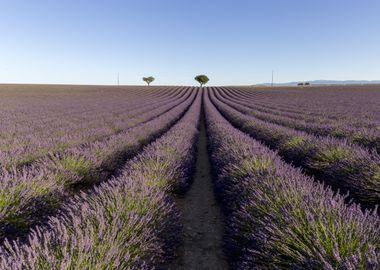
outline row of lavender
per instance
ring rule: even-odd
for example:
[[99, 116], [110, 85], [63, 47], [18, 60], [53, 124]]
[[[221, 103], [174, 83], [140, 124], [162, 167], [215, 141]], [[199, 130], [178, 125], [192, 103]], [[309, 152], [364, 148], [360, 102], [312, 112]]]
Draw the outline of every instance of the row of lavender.
[[328, 119], [335, 120], [351, 121], [359, 124], [359, 122], [380, 124], [380, 120], [377, 116], [380, 112], [380, 98], [379, 85], [348, 85], [344, 86], [315, 86], [303, 88], [301, 87], [277, 87], [273, 88], [267, 87], [263, 88], [257, 87], [236, 87], [237, 90], [247, 96], [251, 96], [256, 104], [260, 104], [272, 110], [278, 110], [302, 114], [307, 114]]
[[[176, 99], [185, 94], [186, 89], [168, 89], [171, 91], [162, 91], [160, 96], [153, 95], [153, 91], [140, 97], [129, 100], [124, 104], [119, 101], [111, 100], [107, 101], [102, 104], [100, 102], [103, 96], [98, 96], [98, 107], [91, 103], [91, 106], [85, 103], [81, 106], [88, 110], [84, 112], [74, 108], [72, 112], [68, 111], [65, 115], [56, 115], [47, 121], [38, 119], [34, 119], [13, 127], [7, 127], [6, 122], [2, 122], [2, 130], [0, 136], [0, 166], [9, 168], [13, 165], [19, 166], [26, 165], [32, 162], [36, 159], [50, 152], [62, 151], [67, 148], [72, 147], [88, 142], [99, 140], [137, 124], [141, 121], [141, 115], [149, 112], [152, 108], [161, 106], [166, 103]], [[53, 112], [47, 110], [40, 118]], [[131, 96], [130, 91], [125, 91], [125, 96]], [[61, 98], [58, 94], [56, 98]], [[61, 106], [65, 107], [65, 103]]]
[[[112, 115], [116, 117], [136, 102], [140, 103], [144, 99], [159, 98], [169, 94], [169, 89], [157, 91], [141, 91], [138, 96], [134, 91], [134, 88], [128, 89], [122, 93], [110, 91], [106, 89], [104, 93], [93, 91], [84, 91], [75, 85], [76, 92], [66, 91], [72, 95], [70, 100], [66, 94], [51, 89], [47, 89], [42, 93], [36, 90], [31, 86], [30, 91], [17, 95], [17, 91], [15, 90], [14, 96], [7, 96], [2, 100], [1, 121], [2, 127], [8, 132], [2, 135], [2, 143], [8, 133], [19, 136], [27, 133], [36, 132], [44, 132], [38, 129], [47, 126], [54, 128], [59, 125], [55, 122], [62, 120], [66, 124], [74, 128], [76, 121], [85, 120], [92, 121], [96, 116], [102, 119], [103, 117], [108, 118]], [[0, 96], [4, 95], [4, 89], [0, 86]], [[106, 96], [108, 93], [110, 97]]]
[[176, 89], [167, 87], [154, 87], [150, 88], [136, 87], [123, 87], [117, 88], [104, 86], [100, 87], [92, 86], [60, 86], [48, 85], [44, 86], [22, 85], [16, 85], [9, 89], [2, 85], [0, 87], [0, 104], [2, 109], [0, 113], [1, 127], [8, 131], [22, 134], [29, 131], [26, 128], [31, 127], [39, 128], [52, 125], [59, 119], [64, 119], [67, 124], [74, 123], [79, 120], [91, 119], [95, 116], [90, 114], [98, 114], [99, 117], [109, 117], [108, 114], [113, 114], [116, 116], [120, 113], [142, 103], [143, 100], [156, 99], [170, 95]]
[[[81, 148], [104, 141], [108, 140], [114, 136], [127, 131], [127, 130], [149, 121], [161, 114], [167, 111], [174, 106], [188, 95], [189, 95], [189, 89], [183, 89], [183, 91], [161, 100], [156, 101], [154, 100], [149, 104], [140, 103], [142, 105], [124, 112], [122, 120], [115, 116], [114, 123], [113, 122], [114, 127], [112, 131], [108, 130], [108, 126], [100, 126], [95, 130], [90, 131], [91, 137], [84, 136], [81, 140], [70, 140], [71, 136], [55, 137], [52, 134], [52, 139], [66, 140], [64, 144], [51, 142], [44, 142], [49, 145], [49, 149], [45, 151], [45, 153], [41, 155], [34, 153], [32, 159], [29, 155], [28, 162], [24, 162], [23, 154], [32, 149], [27, 146], [22, 146], [23, 151], [18, 151], [14, 149], [10, 152], [0, 152], [1, 157], [0, 159], [3, 163], [0, 170], [7, 171], [14, 169], [21, 170], [25, 167], [39, 163], [48, 156], [54, 155], [59, 155], [60, 153], [72, 151], [75, 149]], [[61, 127], [67, 129], [65, 133], [71, 133], [70, 127]], [[15, 154], [15, 152], [25, 152], [20, 155]], [[41, 134], [36, 134], [35, 139]], [[95, 116], [99, 114], [92, 112]], [[47, 125], [47, 129], [51, 128]], [[9, 163], [3, 161], [11, 161]], [[38, 146], [34, 145], [33, 148]], [[83, 125], [87, 125], [84, 122]]]
[[318, 137], [286, 127], [266, 122], [258, 119], [251, 116], [245, 115], [228, 105], [229, 103], [219, 95], [214, 89], [211, 93], [211, 100], [220, 111], [232, 124], [253, 137], [263, 142], [273, 149], [278, 150], [279, 153], [285, 160], [303, 168], [309, 173], [314, 175], [329, 185], [344, 192], [349, 191], [350, 197], [361, 203], [366, 207], [373, 207], [380, 203], [380, 156], [376, 153], [372, 153], [364, 149], [337, 139]]
[[367, 269], [380, 269], [380, 220], [376, 214], [364, 213], [355, 203], [347, 207], [342, 196], [336, 195], [327, 187], [302, 174], [299, 170], [283, 162], [277, 154], [242, 132], [234, 128], [217, 110], [206, 93], [205, 103], [207, 130], [215, 179], [215, 187], [224, 208], [226, 216], [226, 245], [229, 258], [234, 269], [343, 269], [348, 270]]
[[[179, 232], [181, 228], [178, 217], [178, 213], [169, 195], [170, 192], [183, 192], [189, 185], [191, 171], [194, 165], [194, 149], [197, 138], [202, 94], [198, 93], [192, 105], [183, 118], [161, 137], [147, 147], [137, 156], [126, 164], [120, 176], [102, 184], [90, 191], [76, 196], [62, 206], [61, 214], [56, 217], [51, 217], [48, 224], [37, 228], [30, 234], [28, 244], [6, 241], [5, 245], [0, 249], [0, 269], [152, 269], [159, 266], [173, 253], [173, 249], [179, 242]], [[161, 118], [160, 126], [167, 125]], [[176, 115], [181, 115], [177, 110]]]
[[[295, 118], [287, 117], [280, 113], [274, 114], [271, 112], [264, 112], [257, 109], [257, 105], [252, 102], [254, 100], [248, 98], [240, 97], [229, 89], [225, 89], [219, 88], [220, 94], [229, 105], [243, 113], [253, 116], [258, 119], [272, 123], [281, 125], [319, 136], [331, 136], [347, 140], [352, 143], [360, 145], [370, 149], [373, 149], [380, 153], [380, 130], [376, 127], [366, 127], [354, 125], [351, 121], [344, 121], [338, 120], [325, 122], [325, 119], [313, 118], [306, 117], [302, 119], [302, 115], [298, 115], [299, 117]], [[276, 106], [275, 102], [272, 106]]]
[[[261, 112], [268, 113], [294, 119], [317, 122], [323, 124], [331, 124], [337, 121], [350, 124], [357, 127], [376, 127], [376, 122], [372, 122], [368, 117], [364, 116], [361, 118], [356, 115], [355, 116], [349, 114], [345, 116], [343, 112], [337, 114], [335, 113], [329, 113], [325, 110], [318, 113], [308, 109], [308, 107], [305, 108], [303, 102], [297, 106], [289, 104], [290, 105], [284, 105], [282, 97], [271, 96], [266, 96], [264, 92], [260, 95], [256, 95], [257, 90], [251, 89], [247, 89], [244, 92], [242, 88], [228, 87], [228, 93], [233, 94], [244, 100], [249, 100], [251, 105], [255, 105], [255, 109]], [[305, 91], [299, 90], [300, 94], [304, 94]], [[330, 104], [333, 108], [336, 104]], [[285, 88], [283, 92], [288, 92]], [[372, 121], [376, 120], [374, 117]]]
[[103, 140], [85, 144], [38, 160], [30, 166], [12, 172], [4, 171], [1, 176], [0, 189], [0, 235], [1, 239], [21, 236], [28, 232], [30, 228], [44, 220], [46, 216], [56, 212], [67, 199], [80, 190], [88, 188], [107, 179], [116, 172], [125, 160], [134, 156], [146, 145], [165, 132], [183, 115], [195, 98], [195, 92], [188, 90], [186, 95], [149, 112], [144, 118], [146, 122], [111, 136]]

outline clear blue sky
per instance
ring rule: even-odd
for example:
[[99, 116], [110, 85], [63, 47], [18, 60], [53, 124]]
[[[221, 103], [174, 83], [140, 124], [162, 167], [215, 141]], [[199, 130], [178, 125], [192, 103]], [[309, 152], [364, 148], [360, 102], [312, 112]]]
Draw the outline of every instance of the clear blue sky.
[[57, 83], [112, 84], [116, 82], [116, 74], [120, 71], [120, 82], [124, 84], [142, 84], [141, 77], [145, 75], [156, 76], [156, 84], [192, 85], [194, 75], [201, 73], [209, 75], [211, 85], [251, 84], [271, 81], [271, 69], [275, 69], [275, 82], [321, 79], [380, 79], [380, 0], [263, 0], [259, 1], [225, 0], [127, 0], [123, 1], [45, 0], [0, 0], [0, 83]]

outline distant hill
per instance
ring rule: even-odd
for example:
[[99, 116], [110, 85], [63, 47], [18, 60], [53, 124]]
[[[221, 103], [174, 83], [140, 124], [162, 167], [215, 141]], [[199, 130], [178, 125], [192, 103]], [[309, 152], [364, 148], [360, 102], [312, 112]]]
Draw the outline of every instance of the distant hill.
[[[311, 84], [380, 84], [380, 80], [366, 81], [368, 80], [346, 80], [342, 81], [338, 80], [315, 80], [313, 81], [305, 81], [293, 82], [279, 83], [275, 83], [272, 85], [279, 86], [292, 86], [296, 85], [301, 82], [308, 82]], [[269, 86], [272, 84], [270, 83], [263, 83], [261, 84], [257, 84], [255, 85], [264, 86]]]

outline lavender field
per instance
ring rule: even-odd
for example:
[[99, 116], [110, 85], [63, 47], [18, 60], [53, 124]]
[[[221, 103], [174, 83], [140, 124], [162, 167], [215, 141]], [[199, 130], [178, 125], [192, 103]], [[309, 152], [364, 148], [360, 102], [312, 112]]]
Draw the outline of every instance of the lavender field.
[[380, 268], [380, 109], [380, 85], [281, 87], [92, 86], [48, 85], [0, 85], [0, 269], [245, 269], [282, 269], [375, 270]]

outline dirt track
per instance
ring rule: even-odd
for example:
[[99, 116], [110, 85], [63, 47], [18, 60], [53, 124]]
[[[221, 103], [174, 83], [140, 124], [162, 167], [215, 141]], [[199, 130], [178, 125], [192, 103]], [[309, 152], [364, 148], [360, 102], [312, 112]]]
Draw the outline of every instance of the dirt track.
[[183, 198], [179, 198], [176, 202], [182, 214], [184, 229], [184, 241], [180, 248], [179, 257], [170, 265], [169, 269], [178, 269], [191, 270], [197, 269], [201, 270], [214, 269], [228, 269], [228, 265], [224, 257], [222, 248], [223, 228], [223, 217], [219, 206], [214, 195], [210, 163], [208, 157], [204, 115], [202, 114], [196, 166], [196, 170], [193, 183], [190, 189]]

